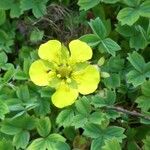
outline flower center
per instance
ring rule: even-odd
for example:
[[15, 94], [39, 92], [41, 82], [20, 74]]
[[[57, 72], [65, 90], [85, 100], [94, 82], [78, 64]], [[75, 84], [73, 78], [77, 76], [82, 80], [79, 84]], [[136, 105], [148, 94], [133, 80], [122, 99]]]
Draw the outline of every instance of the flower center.
[[60, 77], [64, 79], [65, 77], [65, 79], [69, 77], [71, 73], [72, 70], [70, 66], [60, 66], [57, 71], [60, 76]]

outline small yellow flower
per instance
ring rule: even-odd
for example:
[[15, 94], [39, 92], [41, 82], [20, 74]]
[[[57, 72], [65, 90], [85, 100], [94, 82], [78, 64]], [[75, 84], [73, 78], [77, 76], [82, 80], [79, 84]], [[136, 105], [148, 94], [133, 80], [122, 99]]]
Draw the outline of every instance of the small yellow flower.
[[53, 103], [56, 107], [61, 108], [65, 107], [74, 103], [80, 93], [84, 95], [92, 93], [97, 89], [99, 81], [100, 81], [100, 75], [98, 69], [93, 65], [91, 65], [86, 61], [92, 58], [92, 50], [86, 43], [79, 40], [74, 40], [69, 43], [69, 47], [70, 51], [63, 45], [58, 41], [56, 40], [49, 40], [49, 41], [43, 44], [39, 47], [38, 54], [40, 58], [31, 64], [31, 66], [29, 70], [29, 74], [31, 79], [36, 85], [41, 86], [48, 86], [52, 87], [56, 89], [56, 92], [52, 95], [52, 99], [51, 97]]

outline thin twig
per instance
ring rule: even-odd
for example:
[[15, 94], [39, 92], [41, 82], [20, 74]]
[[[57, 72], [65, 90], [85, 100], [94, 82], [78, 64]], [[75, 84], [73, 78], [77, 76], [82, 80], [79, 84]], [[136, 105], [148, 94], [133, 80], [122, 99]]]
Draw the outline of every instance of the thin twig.
[[125, 113], [129, 115], [140, 117], [145, 119], [149, 121], [150, 121], [150, 116], [147, 116], [140, 113], [136, 111], [130, 111], [121, 107], [117, 106], [107, 106], [106, 108], [115, 110], [119, 112]]

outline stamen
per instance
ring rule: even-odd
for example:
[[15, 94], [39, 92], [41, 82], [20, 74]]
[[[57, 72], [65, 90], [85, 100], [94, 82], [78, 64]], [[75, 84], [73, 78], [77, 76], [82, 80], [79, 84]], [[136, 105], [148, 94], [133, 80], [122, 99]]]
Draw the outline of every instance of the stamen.
[[69, 67], [64, 65], [62, 67], [61, 65], [57, 71], [57, 73], [61, 75], [61, 78], [66, 78], [70, 76], [71, 72], [71, 68], [67, 68]]
[[69, 83], [71, 83], [71, 79], [69, 78], [67, 78], [66, 82]]
[[56, 77], [61, 78], [61, 75], [59, 74], [56, 75], [58, 76]]

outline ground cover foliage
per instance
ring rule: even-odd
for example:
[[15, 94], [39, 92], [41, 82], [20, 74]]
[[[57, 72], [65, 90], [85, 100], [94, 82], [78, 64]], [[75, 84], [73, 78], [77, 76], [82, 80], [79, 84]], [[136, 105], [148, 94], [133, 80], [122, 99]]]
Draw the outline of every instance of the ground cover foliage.
[[[0, 0], [0, 150], [70, 150], [68, 149], [89, 150], [150, 150], [150, 59], [150, 0], [50, 0]], [[56, 91], [49, 87], [40, 87], [31, 82], [29, 75], [29, 68], [32, 62], [38, 59], [37, 50], [40, 45], [51, 39], [57, 39], [67, 45], [72, 39], [79, 39], [87, 43], [93, 50], [93, 57], [90, 61], [91, 64], [95, 64], [99, 69], [101, 79], [97, 90], [93, 93], [85, 96], [81, 94], [73, 105], [60, 109], [54, 106], [51, 101], [51, 95]]]

